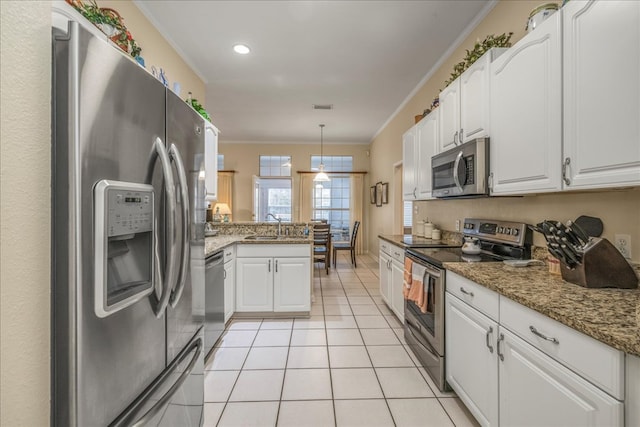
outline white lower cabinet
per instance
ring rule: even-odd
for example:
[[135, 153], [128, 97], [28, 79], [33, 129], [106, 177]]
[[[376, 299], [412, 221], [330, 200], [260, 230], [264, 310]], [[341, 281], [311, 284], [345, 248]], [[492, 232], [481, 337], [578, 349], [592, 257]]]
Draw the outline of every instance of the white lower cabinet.
[[234, 248], [229, 248], [224, 250], [224, 318], [225, 324], [231, 317], [235, 310], [235, 252]]
[[[236, 304], [235, 311], [240, 312], [310, 312], [311, 266], [309, 245], [241, 245], [237, 248], [236, 271]], [[284, 256], [262, 256], [267, 254]]]
[[404, 322], [404, 299], [403, 290], [404, 268], [404, 250], [383, 240], [379, 240], [379, 269], [380, 291], [382, 297], [385, 302], [403, 324]]
[[[587, 336], [567, 338], [567, 326], [545, 322], [546, 316], [536, 313], [537, 317], [531, 317], [531, 310], [521, 306], [499, 295], [500, 312], [495, 312], [493, 305], [474, 300], [464, 301], [453, 294], [458, 288], [478, 285], [456, 274], [447, 272], [446, 317], [445, 339], [446, 345], [446, 379], [480, 424], [486, 426], [624, 426], [624, 403], [584, 378], [600, 378], [600, 372], [608, 367], [585, 367], [578, 362], [574, 366], [565, 354], [572, 354], [566, 346], [583, 350], [585, 360], [601, 351], [597, 346], [603, 346], [611, 351], [608, 375], [615, 380], [623, 375], [623, 367], [617, 361], [623, 354]], [[517, 328], [514, 318], [527, 320], [539, 335], [539, 342], [525, 340], [502, 324], [503, 319]], [[478, 289], [470, 288], [469, 294], [486, 297], [490, 295], [476, 295]], [[497, 293], [483, 288], [483, 294], [487, 291], [498, 297]], [[503, 305], [509, 307], [503, 318]], [[618, 390], [617, 381], [611, 390]]]
[[445, 297], [446, 335], [445, 339], [446, 347], [446, 378], [448, 382], [481, 425], [486, 426], [498, 426], [498, 367], [495, 346], [498, 328], [498, 323], [463, 302], [448, 292]]
[[560, 427], [573, 426], [623, 426], [623, 403], [605, 393], [572, 371], [535, 348], [504, 328], [500, 328], [499, 345], [499, 356], [500, 424], [504, 426], [556, 426]]

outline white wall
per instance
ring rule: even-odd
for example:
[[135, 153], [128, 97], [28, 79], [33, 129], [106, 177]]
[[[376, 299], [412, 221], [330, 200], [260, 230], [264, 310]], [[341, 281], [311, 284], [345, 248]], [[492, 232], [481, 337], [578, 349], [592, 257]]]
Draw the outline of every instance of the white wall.
[[1, 80], [0, 103], [0, 368], [0, 426], [49, 426], [50, 348], [50, 135], [51, 3], [47, 1], [4, 1], [0, 2], [0, 72]]

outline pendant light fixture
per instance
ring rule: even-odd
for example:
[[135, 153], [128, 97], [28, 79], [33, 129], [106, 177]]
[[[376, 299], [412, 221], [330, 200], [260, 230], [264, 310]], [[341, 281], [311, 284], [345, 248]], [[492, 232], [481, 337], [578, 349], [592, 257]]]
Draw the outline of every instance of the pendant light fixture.
[[321, 130], [321, 161], [319, 166], [319, 170], [318, 174], [314, 177], [313, 181], [318, 182], [326, 182], [330, 181], [329, 177], [328, 176], [324, 171], [323, 156], [323, 129], [325, 125], [324, 124], [320, 124], [319, 126]]

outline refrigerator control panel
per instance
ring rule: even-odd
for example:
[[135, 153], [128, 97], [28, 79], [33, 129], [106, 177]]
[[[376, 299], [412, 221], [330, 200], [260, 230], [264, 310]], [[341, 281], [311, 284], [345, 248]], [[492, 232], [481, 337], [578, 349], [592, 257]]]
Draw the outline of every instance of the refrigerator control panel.
[[133, 189], [126, 190], [114, 188], [107, 189], [107, 232], [109, 237], [129, 234], [152, 230], [153, 218], [153, 187], [149, 190]]
[[154, 274], [157, 260], [154, 255], [155, 235], [154, 189], [151, 185], [118, 181], [101, 180], [94, 186], [94, 204], [95, 310], [97, 316], [103, 318], [123, 309], [139, 301], [153, 292]]

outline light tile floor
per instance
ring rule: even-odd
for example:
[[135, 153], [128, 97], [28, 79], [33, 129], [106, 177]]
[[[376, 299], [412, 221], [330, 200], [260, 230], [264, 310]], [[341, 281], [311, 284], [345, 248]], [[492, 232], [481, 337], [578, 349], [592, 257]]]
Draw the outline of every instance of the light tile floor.
[[331, 268], [327, 276], [323, 268], [316, 267], [314, 277], [315, 300], [309, 319], [232, 319], [207, 362], [205, 376], [205, 426], [389, 426], [462, 427], [478, 425], [458, 398], [452, 393], [440, 393], [404, 342], [402, 325], [380, 298], [378, 278], [378, 264], [371, 256], [358, 256], [358, 268], [353, 268], [346, 255], [340, 254], [337, 269]]

